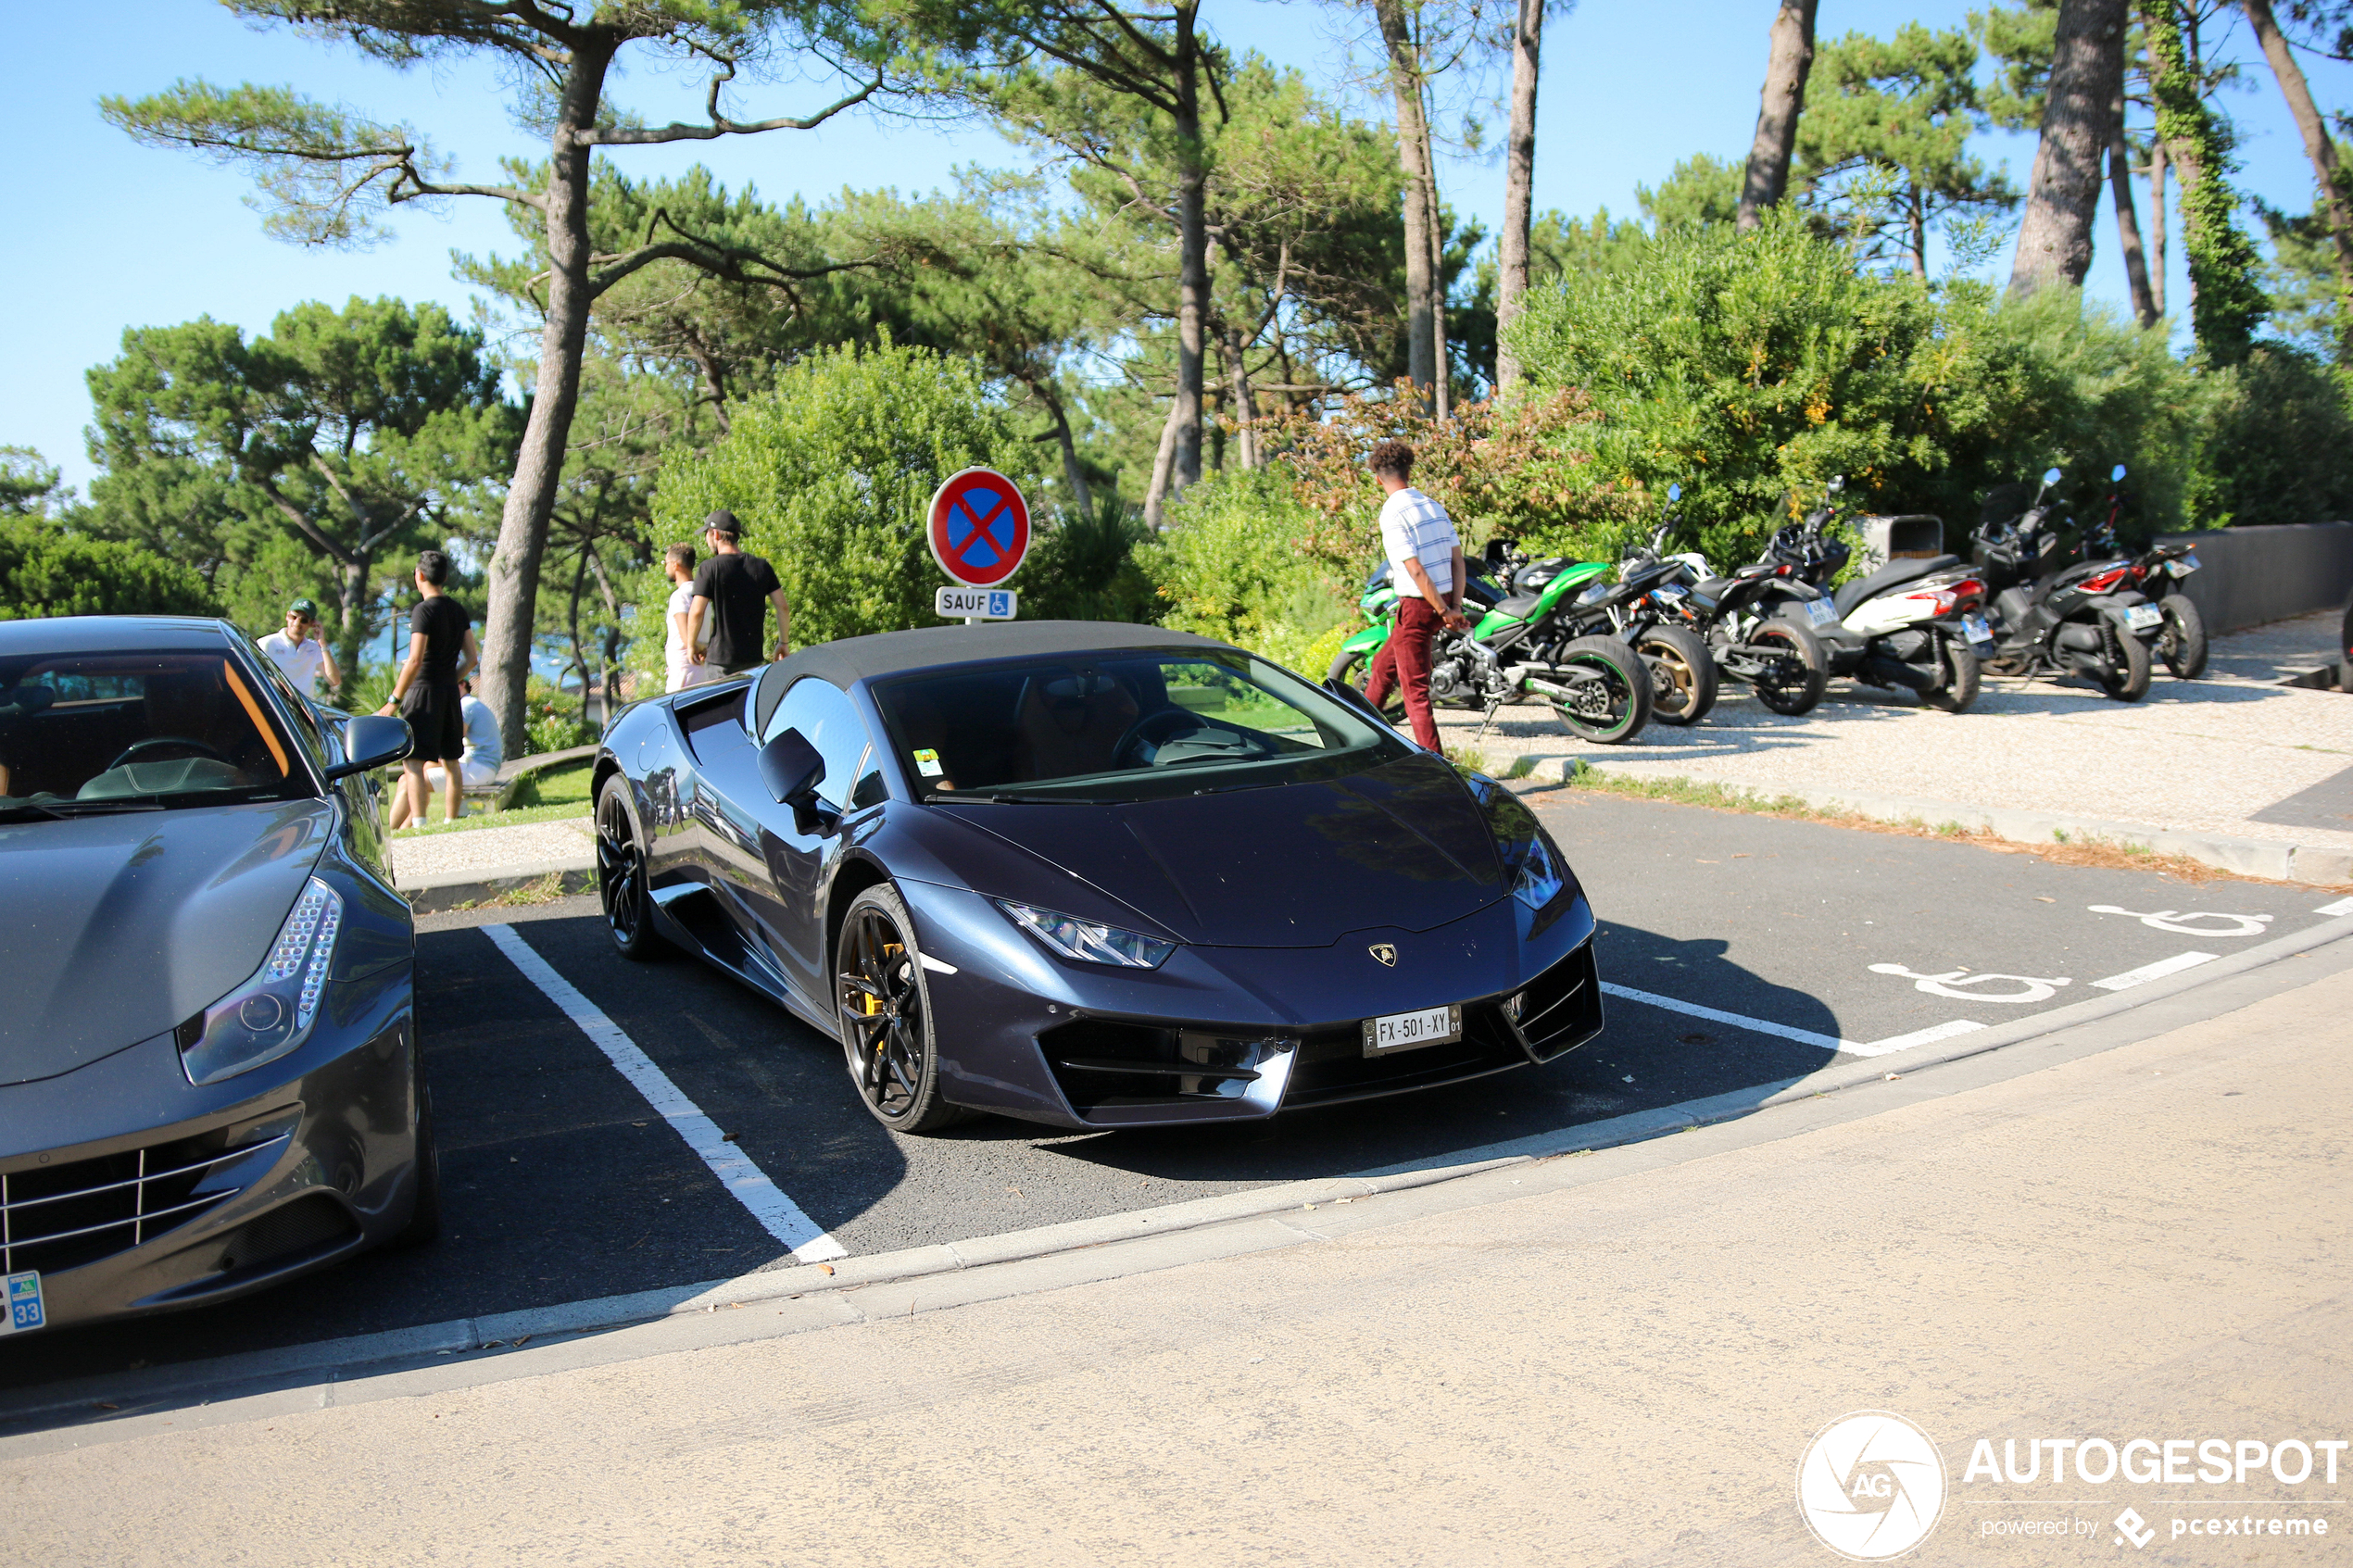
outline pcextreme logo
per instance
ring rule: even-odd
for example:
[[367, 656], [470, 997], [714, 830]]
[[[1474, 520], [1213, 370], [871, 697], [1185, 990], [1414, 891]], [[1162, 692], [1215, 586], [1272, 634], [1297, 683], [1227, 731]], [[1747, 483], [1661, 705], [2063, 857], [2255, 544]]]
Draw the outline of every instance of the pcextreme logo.
[[1853, 1561], [1880, 1562], [1910, 1551], [1932, 1531], [1942, 1514], [1947, 1493], [1947, 1475], [1942, 1455], [1930, 1436], [1905, 1418], [1886, 1411], [1864, 1411], [1842, 1416], [1817, 1432], [1799, 1462], [1796, 1489], [1800, 1512], [1814, 1535], [1829, 1549]]

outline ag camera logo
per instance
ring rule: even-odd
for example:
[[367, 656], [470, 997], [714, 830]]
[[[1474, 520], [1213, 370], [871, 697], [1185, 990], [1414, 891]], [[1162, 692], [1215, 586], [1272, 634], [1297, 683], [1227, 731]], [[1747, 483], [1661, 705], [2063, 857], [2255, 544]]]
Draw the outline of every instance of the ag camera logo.
[[1817, 1432], [1801, 1460], [1797, 1474], [1797, 1501], [1811, 1533], [1831, 1550], [1853, 1561], [1876, 1562], [1900, 1557], [1924, 1540], [1940, 1520], [1946, 1498], [1947, 1477], [1941, 1453], [1931, 1439], [1915, 1424], [1889, 1411], [1865, 1411], [1843, 1415]]

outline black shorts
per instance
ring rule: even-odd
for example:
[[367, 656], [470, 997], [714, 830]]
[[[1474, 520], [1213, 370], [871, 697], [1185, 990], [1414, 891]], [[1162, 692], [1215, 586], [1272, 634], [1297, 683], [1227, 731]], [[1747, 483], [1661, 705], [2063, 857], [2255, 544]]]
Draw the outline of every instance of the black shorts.
[[455, 682], [445, 684], [422, 680], [411, 686], [401, 701], [400, 715], [409, 723], [414, 743], [410, 760], [428, 762], [454, 762], [463, 756], [465, 734], [460, 692]]

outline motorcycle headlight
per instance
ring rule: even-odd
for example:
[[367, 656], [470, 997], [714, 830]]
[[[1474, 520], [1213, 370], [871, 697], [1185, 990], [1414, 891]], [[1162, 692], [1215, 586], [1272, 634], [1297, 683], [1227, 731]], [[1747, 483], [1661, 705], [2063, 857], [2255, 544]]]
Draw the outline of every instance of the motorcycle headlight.
[[185, 1028], [182, 1038], [182, 1067], [193, 1085], [208, 1085], [246, 1072], [289, 1053], [305, 1040], [321, 1007], [341, 921], [343, 904], [338, 895], [314, 876], [295, 903], [261, 966], [247, 982], [206, 1010], [199, 1027]]
[[1078, 961], [1137, 969], [1154, 969], [1175, 950], [1175, 943], [1015, 902], [1000, 899], [994, 902], [1011, 920], [1060, 956]]

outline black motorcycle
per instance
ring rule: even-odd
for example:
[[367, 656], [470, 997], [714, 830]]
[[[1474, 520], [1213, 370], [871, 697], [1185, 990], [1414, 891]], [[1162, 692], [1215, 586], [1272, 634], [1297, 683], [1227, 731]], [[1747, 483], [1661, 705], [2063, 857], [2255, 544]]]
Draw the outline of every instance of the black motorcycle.
[[[1680, 629], [1696, 635], [1718, 675], [1748, 684], [1769, 710], [1794, 717], [1811, 710], [1822, 699], [1829, 679], [1829, 660], [1820, 641], [1807, 624], [1782, 612], [1790, 604], [1819, 597], [1818, 592], [1797, 583], [1792, 565], [1768, 561], [1741, 568], [1728, 576], [1708, 574], [1704, 556], [1660, 554], [1675, 522], [1671, 515], [1647, 547], [1632, 551], [1621, 567], [1621, 582], [1644, 584], [1640, 605], [1656, 608], [1660, 629]], [[1677, 568], [1676, 574], [1662, 578], [1652, 575], [1660, 565]], [[1680, 499], [1680, 484], [1668, 491], [1670, 504]], [[1673, 723], [1658, 711], [1654, 680], [1654, 715]], [[1654, 631], [1648, 638], [1655, 646], [1663, 641]], [[1631, 641], [1641, 631], [1620, 632]], [[1680, 595], [1661, 592], [1667, 587], [1680, 588]]]
[[[2156, 605], [2165, 621], [2153, 641], [2153, 653], [2177, 679], [2199, 679], [2207, 667], [2208, 653], [2207, 634], [2198, 608], [2179, 587], [2201, 565], [2189, 544], [2153, 542], [2146, 550], [2129, 559], [2126, 582], [2147, 601]], [[2116, 557], [2121, 553], [2115, 535], [2121, 510], [2121, 483], [2128, 470], [2120, 462], [2111, 470], [2112, 488], [2106, 519], [2087, 538], [2086, 556]]]
[[1979, 572], [1993, 594], [1986, 608], [1996, 645], [1989, 668], [2005, 674], [2086, 675], [2115, 701], [2137, 701], [2148, 692], [2153, 666], [2150, 645], [2163, 623], [2163, 615], [2125, 581], [2131, 563], [2101, 559], [2069, 564], [2063, 526], [2046, 497], [2061, 470], [2052, 468], [2024, 510], [2005, 520], [2009, 506], [2000, 491], [1987, 500], [1986, 514], [1972, 539]]

